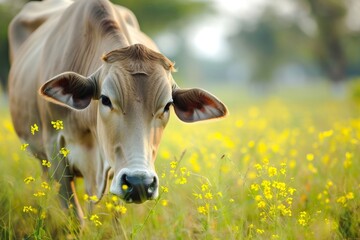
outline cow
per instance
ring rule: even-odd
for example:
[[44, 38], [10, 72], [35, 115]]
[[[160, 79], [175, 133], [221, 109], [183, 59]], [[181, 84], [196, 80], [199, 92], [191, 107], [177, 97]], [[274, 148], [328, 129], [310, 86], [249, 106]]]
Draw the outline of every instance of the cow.
[[[169, 110], [172, 105], [179, 120], [186, 122], [193, 122], [226, 116], [227, 107], [217, 98], [204, 90], [196, 88], [186, 89], [180, 88], [173, 79], [174, 64], [161, 53], [153, 41], [141, 31], [134, 15], [130, 10], [103, 0], [54, 1], [50, 0], [42, 2], [29, 2], [10, 24], [9, 31], [11, 67], [9, 75], [9, 102], [11, 115], [15, 131], [21, 140], [29, 144], [29, 150], [37, 159], [52, 161], [51, 167], [46, 171], [60, 183], [59, 193], [64, 207], [74, 206], [80, 219], [83, 215], [75, 190], [75, 178], [80, 177], [84, 178], [85, 192], [90, 196], [95, 195], [100, 200], [107, 190], [129, 203], [139, 203], [158, 198], [159, 179], [155, 171], [154, 163], [163, 131], [169, 119]], [[51, 121], [63, 120], [64, 129], [59, 131], [52, 127]], [[29, 126], [36, 124], [40, 129], [39, 133], [31, 134]], [[57, 154], [63, 148], [69, 149], [69, 154], [64, 158]]]

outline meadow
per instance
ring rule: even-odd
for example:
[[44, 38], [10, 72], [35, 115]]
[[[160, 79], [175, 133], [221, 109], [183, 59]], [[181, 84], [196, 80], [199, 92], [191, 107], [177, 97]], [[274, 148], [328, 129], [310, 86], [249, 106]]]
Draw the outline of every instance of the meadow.
[[[97, 200], [95, 196], [88, 196], [83, 193], [81, 180], [78, 181], [79, 196], [84, 207], [86, 226], [80, 231], [73, 216], [59, 207], [56, 196], [58, 185], [41, 175], [41, 163], [26, 152], [26, 146], [18, 140], [13, 130], [5, 97], [0, 104], [0, 239], [7, 239], [356, 239], [360, 238], [360, 163], [360, 102], [354, 94], [337, 100], [330, 93], [329, 86], [322, 85], [305, 89], [280, 91], [260, 97], [254, 97], [238, 89], [226, 90], [214, 88], [213, 92], [227, 104], [231, 114], [224, 119], [194, 124], [185, 124], [179, 121], [173, 113], [162, 140], [156, 163], [157, 172], [160, 179], [160, 195], [158, 199], [141, 205], [124, 204], [115, 196], [107, 195], [90, 210], [93, 201]], [[42, 161], [45, 167], [48, 162]]]

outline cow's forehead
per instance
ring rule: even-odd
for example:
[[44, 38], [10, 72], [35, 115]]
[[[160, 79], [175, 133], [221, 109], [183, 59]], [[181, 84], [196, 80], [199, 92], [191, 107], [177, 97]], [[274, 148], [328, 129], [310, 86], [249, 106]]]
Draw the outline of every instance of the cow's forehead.
[[111, 68], [109, 70], [106, 74], [101, 87], [101, 93], [105, 95], [109, 95], [115, 103], [125, 110], [127, 108], [131, 108], [134, 103], [140, 103], [145, 106], [146, 109], [154, 111], [168, 101], [171, 100], [172, 82], [171, 74], [159, 65], [153, 68], [153, 71], [148, 73], [136, 73], [134, 74], [129, 72], [125, 69], [118, 65]]
[[170, 60], [160, 53], [153, 50], [141, 44], [135, 44], [120, 49], [114, 50], [103, 56], [103, 60], [107, 63], [111, 63], [120, 62], [123, 68], [130, 72], [134, 73], [143, 72], [149, 74], [153, 71], [153, 67], [157, 65], [161, 65], [164, 69], [170, 71], [174, 71], [174, 64]]

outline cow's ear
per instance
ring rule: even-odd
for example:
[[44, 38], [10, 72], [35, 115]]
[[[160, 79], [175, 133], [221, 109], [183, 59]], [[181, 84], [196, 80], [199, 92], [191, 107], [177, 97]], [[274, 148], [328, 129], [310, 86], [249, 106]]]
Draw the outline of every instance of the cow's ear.
[[88, 78], [73, 72], [66, 72], [56, 76], [48, 81], [40, 88], [39, 93], [43, 96], [48, 100], [57, 104], [69, 107], [73, 109], [80, 110], [86, 108], [90, 104], [91, 100], [96, 94], [96, 83], [94, 79], [90, 77]]
[[195, 89], [183, 89], [175, 88], [173, 91], [173, 100], [175, 112], [179, 118], [181, 120], [185, 122], [193, 122], [215, 118], [224, 117], [227, 113], [227, 109], [225, 105], [213, 95], [201, 89], [193, 88]]

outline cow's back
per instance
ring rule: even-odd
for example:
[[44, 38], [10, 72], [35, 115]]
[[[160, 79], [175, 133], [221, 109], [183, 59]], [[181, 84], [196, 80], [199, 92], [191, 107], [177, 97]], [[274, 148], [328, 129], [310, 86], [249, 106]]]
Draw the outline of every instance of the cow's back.
[[35, 2], [29, 2], [22, 8], [21, 12], [17, 14], [11, 22], [8, 33], [10, 45], [10, 60], [12, 61], [22, 45], [34, 31], [50, 18], [55, 15], [61, 14], [67, 7], [73, 3], [72, 1], [68, 0], [47, 0], [49, 1]]
[[[40, 75], [44, 68], [41, 64], [41, 58], [44, 46], [50, 30], [52, 26], [59, 19], [59, 15], [54, 15], [50, 16], [37, 18], [29, 13], [28, 8], [21, 13], [13, 21], [10, 25], [9, 33], [10, 51], [12, 63], [9, 75], [9, 96], [10, 110], [15, 130], [20, 138], [27, 142], [31, 142], [32, 151], [37, 155], [45, 157], [42, 148], [42, 136], [39, 134], [32, 136], [30, 132], [30, 125], [36, 124], [41, 127], [40, 114], [38, 102], [38, 91]], [[24, 19], [31, 19], [26, 16], [33, 16], [34, 23], [24, 21]]]

